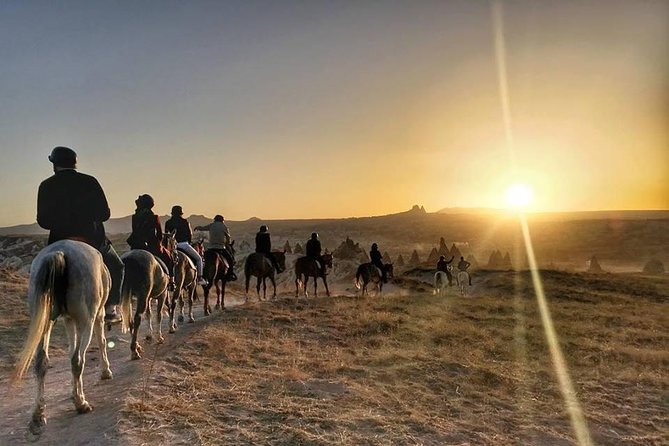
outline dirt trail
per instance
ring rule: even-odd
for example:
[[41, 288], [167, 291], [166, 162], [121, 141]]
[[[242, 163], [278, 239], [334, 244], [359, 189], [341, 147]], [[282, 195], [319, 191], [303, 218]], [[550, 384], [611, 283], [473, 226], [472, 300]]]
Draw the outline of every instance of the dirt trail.
[[[19, 387], [13, 392], [8, 392], [8, 380], [6, 376], [0, 377], [0, 446], [24, 444], [49, 445], [116, 445], [124, 442], [117, 427], [129, 390], [142, 385], [143, 377], [149, 373], [154, 357], [158, 363], [166, 351], [197, 332], [209, 318], [203, 316], [202, 299], [194, 304], [195, 324], [182, 323], [175, 334], [167, 333], [167, 317], [163, 317], [163, 334], [166, 341], [162, 344], [149, 344], [142, 340], [147, 331], [144, 320], [140, 332], [140, 342], [144, 348], [143, 360], [135, 361], [130, 360], [129, 334], [122, 335], [118, 326], [107, 332], [108, 345], [112, 341], [115, 347], [107, 349], [114, 376], [112, 380], [100, 380], [99, 350], [94, 340], [88, 350], [84, 375], [84, 391], [87, 399], [96, 409], [88, 414], [78, 415], [71, 400], [71, 376], [69, 360], [65, 352], [50, 352], [51, 365], [46, 376], [45, 392], [47, 425], [41, 437], [36, 439], [28, 433], [27, 426], [30, 421], [36, 388], [36, 383], [31, 369]], [[226, 309], [243, 303], [243, 297], [227, 295]]]
[[[47, 372], [45, 390], [47, 425], [41, 437], [35, 438], [28, 433], [27, 426], [31, 417], [36, 385], [31, 369], [18, 389], [13, 392], [8, 391], [8, 378], [0, 375], [0, 446], [24, 444], [49, 445], [115, 445], [127, 442], [119, 428], [121, 413], [131, 389], [137, 389], [143, 385], [144, 377], [162, 368], [161, 361], [167, 351], [196, 334], [210, 318], [203, 317], [202, 296], [194, 307], [196, 324], [181, 323], [176, 334], [167, 333], [167, 317], [163, 316], [163, 334], [166, 341], [162, 344], [149, 344], [143, 340], [147, 331], [146, 324], [143, 320], [139, 339], [144, 348], [143, 359], [135, 362], [130, 359], [129, 334], [122, 335], [118, 326], [106, 333], [108, 344], [113, 341], [114, 347], [107, 350], [114, 378], [105, 382], [100, 379], [99, 352], [94, 340], [88, 350], [84, 375], [84, 391], [87, 399], [96, 410], [88, 414], [78, 415], [71, 401], [71, 376], [69, 360], [65, 351], [67, 345], [59, 345], [63, 350], [50, 349], [51, 366]], [[226, 309], [245, 303], [238, 283], [226, 295]], [[351, 295], [356, 291], [350, 283], [331, 284], [332, 295]], [[277, 287], [281, 297], [295, 296], [289, 283]], [[384, 291], [384, 295], [403, 294], [405, 290], [389, 284]], [[250, 295], [253, 302], [255, 293], [252, 288]], [[324, 294], [324, 289], [319, 286], [319, 294]]]

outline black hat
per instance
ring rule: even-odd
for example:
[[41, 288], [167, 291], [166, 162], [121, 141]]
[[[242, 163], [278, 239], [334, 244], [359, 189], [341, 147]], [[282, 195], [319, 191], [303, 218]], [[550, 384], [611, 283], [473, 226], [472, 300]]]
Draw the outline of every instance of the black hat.
[[75, 152], [70, 148], [61, 146], [58, 146], [53, 149], [51, 153], [48, 157], [49, 161], [53, 163], [55, 167], [70, 168], [76, 168], [77, 160], [77, 156]]
[[268, 230], [268, 226], [264, 225], [263, 225], [261, 226], [260, 227], [260, 232], [267, 232]]
[[179, 216], [183, 215], [183, 211], [181, 206], [177, 205], [176, 205], [172, 207], [171, 214], [173, 216]]
[[312, 240], [313, 239], [317, 239], [318, 238], [318, 234], [315, 232], [314, 231], [311, 235]]

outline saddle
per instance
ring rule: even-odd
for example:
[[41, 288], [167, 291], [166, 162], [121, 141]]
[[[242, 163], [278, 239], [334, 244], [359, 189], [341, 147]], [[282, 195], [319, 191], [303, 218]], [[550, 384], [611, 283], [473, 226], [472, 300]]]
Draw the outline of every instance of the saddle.
[[190, 255], [188, 252], [177, 246], [177, 251], [181, 252], [190, 263], [190, 267], [191, 265], [194, 269], [195, 267], [196, 260], [190, 256]]
[[152, 252], [151, 254], [157, 262], [161, 267], [164, 273], [169, 276], [170, 274], [169, 270], [167, 266], [164, 261], [154, 254]]

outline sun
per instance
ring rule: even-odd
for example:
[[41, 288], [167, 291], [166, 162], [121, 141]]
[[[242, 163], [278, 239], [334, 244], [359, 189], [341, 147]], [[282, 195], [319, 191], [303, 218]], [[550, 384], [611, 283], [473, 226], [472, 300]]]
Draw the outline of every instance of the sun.
[[532, 204], [534, 196], [533, 190], [529, 185], [520, 183], [510, 185], [506, 190], [505, 196], [507, 205], [509, 208], [522, 210], [528, 208]]

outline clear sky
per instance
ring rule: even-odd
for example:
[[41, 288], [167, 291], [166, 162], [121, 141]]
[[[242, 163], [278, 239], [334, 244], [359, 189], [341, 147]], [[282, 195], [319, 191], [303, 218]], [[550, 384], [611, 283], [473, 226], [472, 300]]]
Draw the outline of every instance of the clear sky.
[[518, 180], [534, 187], [535, 210], [669, 209], [669, 1], [508, 1], [503, 4], [510, 105], [519, 169], [514, 175], [509, 173], [498, 87], [490, 6], [487, 1], [127, 1], [0, 1], [0, 226], [34, 222], [37, 186], [52, 171], [46, 157], [54, 145], [69, 145], [79, 152], [80, 170], [98, 177], [108, 196], [114, 217], [131, 214], [138, 193], [152, 193], [160, 213], [179, 203], [187, 213], [224, 214], [228, 219], [338, 217], [391, 213], [422, 203], [429, 211], [451, 206], [502, 207], [505, 186]]

